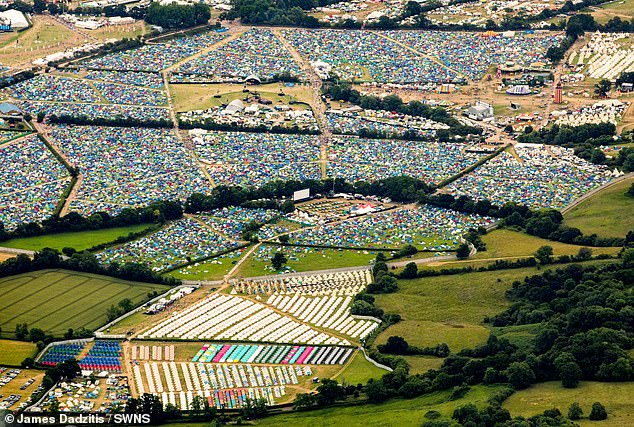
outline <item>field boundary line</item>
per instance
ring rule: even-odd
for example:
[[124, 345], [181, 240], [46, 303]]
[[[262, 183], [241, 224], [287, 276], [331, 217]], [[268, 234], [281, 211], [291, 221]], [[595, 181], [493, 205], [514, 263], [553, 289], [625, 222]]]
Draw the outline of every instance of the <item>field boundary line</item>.
[[634, 177], [634, 172], [630, 172], [619, 177], [585, 194], [568, 205], [560, 210], [561, 214], [564, 215], [577, 206], [586, 200], [599, 193], [604, 190], [605, 190], [630, 178]]

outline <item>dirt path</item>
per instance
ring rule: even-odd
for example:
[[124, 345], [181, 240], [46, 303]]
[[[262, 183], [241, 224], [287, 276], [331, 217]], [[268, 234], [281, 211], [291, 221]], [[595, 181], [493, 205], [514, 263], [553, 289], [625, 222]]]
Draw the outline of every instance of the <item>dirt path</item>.
[[326, 113], [326, 107], [321, 98], [322, 81], [311, 66], [307, 59], [303, 58], [299, 53], [283, 36], [279, 28], [270, 29], [276, 37], [291, 55], [295, 61], [305, 73], [308, 78], [309, 86], [306, 90], [310, 90], [312, 97], [312, 109], [322, 134], [318, 136], [320, 143], [320, 165], [322, 173], [322, 178], [326, 178], [327, 174], [326, 168], [327, 162], [328, 148], [332, 133], [329, 128], [325, 113]]
[[397, 44], [407, 50], [417, 55], [428, 59], [436, 64], [453, 72], [457, 75], [468, 79], [466, 76], [457, 70], [450, 67], [445, 64], [438, 59], [408, 45], [385, 35], [383, 32], [375, 31], [371, 31], [381, 37], [392, 42]]

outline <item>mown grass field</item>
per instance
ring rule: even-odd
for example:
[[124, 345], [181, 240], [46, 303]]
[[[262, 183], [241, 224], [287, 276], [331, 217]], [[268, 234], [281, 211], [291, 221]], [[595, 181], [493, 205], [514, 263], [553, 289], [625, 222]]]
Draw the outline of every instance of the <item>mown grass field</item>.
[[3, 331], [14, 331], [16, 323], [27, 323], [29, 328], [36, 327], [56, 336], [60, 336], [70, 328], [77, 329], [81, 328], [94, 329], [106, 323], [106, 309], [127, 297], [137, 306], [148, 299], [147, 294], [153, 291], [163, 292], [169, 288], [163, 285], [130, 282], [103, 276], [60, 270], [44, 270], [0, 279], [0, 326]]
[[231, 257], [219, 257], [202, 262], [193, 264], [178, 270], [167, 273], [167, 275], [180, 279], [187, 280], [221, 280], [235, 265], [241, 258], [241, 257], [248, 248], [244, 248], [230, 253]]
[[[567, 255], [576, 255], [582, 246], [562, 243], [544, 239], [508, 229], [500, 229], [493, 231], [482, 237], [487, 246], [487, 251], [478, 252], [473, 259], [500, 258], [525, 257], [533, 255], [538, 248], [545, 245], [553, 247], [554, 256]], [[618, 253], [621, 248], [592, 248], [593, 255], [606, 254], [614, 255]]]
[[0, 339], [0, 366], [19, 366], [22, 361], [26, 358], [35, 356], [37, 349], [36, 345], [33, 343], [20, 341]]
[[0, 246], [36, 251], [46, 247], [60, 250], [66, 247], [71, 247], [79, 251], [84, 250], [99, 244], [110, 242], [122, 236], [126, 236], [130, 233], [139, 232], [149, 227], [149, 224], [136, 225], [98, 230], [94, 230], [77, 232], [71, 232], [14, 239], [0, 242]]
[[444, 359], [436, 357], [428, 356], [403, 356], [407, 362], [410, 368], [410, 375], [421, 374], [433, 369], [439, 369], [443, 363]]
[[[288, 266], [290, 271], [304, 272], [317, 270], [330, 269], [353, 266], [360, 266], [369, 265], [370, 261], [376, 257], [375, 253], [357, 250], [309, 249], [307, 253], [293, 258], [289, 248], [281, 248], [289, 260], [285, 265]], [[239, 268], [234, 275], [238, 277], [254, 277], [275, 274], [270, 268], [271, 263], [256, 259], [252, 254]]]
[[391, 326], [381, 333], [377, 339], [377, 343], [385, 342], [390, 335], [400, 335], [413, 345], [428, 346], [446, 342], [454, 352], [484, 342], [488, 336], [488, 330], [482, 323], [484, 317], [499, 313], [508, 307], [510, 303], [505, 297], [505, 292], [515, 280], [520, 280], [526, 276], [537, 272], [537, 268], [524, 268], [520, 269], [445, 276], [399, 281], [399, 291], [393, 294], [377, 295], [375, 304], [387, 312], [400, 314], [403, 321]]
[[600, 192], [569, 211], [564, 217], [566, 225], [579, 228], [586, 234], [596, 234], [603, 237], [624, 237], [629, 230], [634, 230], [634, 215], [630, 214], [634, 211], [634, 197], [625, 196], [625, 193], [634, 182], [634, 178], [630, 178], [612, 186]]
[[[179, 112], [203, 109], [208, 109], [212, 107], [227, 104], [236, 99], [242, 100], [249, 94], [242, 91], [244, 86], [239, 84], [170, 84], [169, 88], [175, 111]], [[287, 104], [291, 101], [299, 101], [311, 104], [313, 97], [311, 93], [312, 89], [307, 86], [297, 84], [291, 87], [287, 87], [283, 84], [277, 83], [258, 85], [256, 89], [251, 88], [250, 90], [258, 92], [263, 99], [267, 99], [273, 102], [273, 106], [278, 105]], [[279, 97], [280, 90], [285, 94]], [[297, 104], [297, 108], [306, 108]], [[215, 95], [221, 95], [217, 99]]]
[[353, 385], [362, 384], [366, 384], [370, 378], [379, 379], [389, 371], [379, 368], [367, 361], [362, 352], [357, 352], [350, 364], [340, 373], [335, 378], [341, 383], [345, 383]]
[[558, 408], [565, 416], [571, 402], [579, 402], [586, 418], [590, 412], [592, 403], [599, 401], [605, 406], [608, 413], [608, 419], [598, 422], [585, 419], [577, 422], [583, 427], [590, 426], [613, 427], [629, 427], [634, 425], [634, 403], [631, 398], [634, 394], [634, 383], [615, 383], [583, 382], [575, 389], [566, 389], [562, 387], [560, 382], [547, 382], [534, 385], [525, 390], [518, 391], [504, 402], [503, 406], [510, 411], [512, 415], [531, 416], [542, 412], [547, 409]]

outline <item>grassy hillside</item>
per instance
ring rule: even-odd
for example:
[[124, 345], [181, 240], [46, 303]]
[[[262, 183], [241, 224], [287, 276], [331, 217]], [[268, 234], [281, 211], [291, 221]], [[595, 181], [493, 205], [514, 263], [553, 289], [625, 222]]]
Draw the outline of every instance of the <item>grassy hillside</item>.
[[[582, 246], [562, 243], [541, 238], [512, 230], [504, 229], [493, 231], [481, 238], [487, 245], [487, 250], [476, 254], [475, 259], [517, 257], [524, 257], [532, 255], [539, 247], [546, 245], [553, 247], [554, 256], [567, 255], [576, 255]], [[609, 254], [613, 255], [618, 253], [621, 248], [592, 248], [594, 255], [605, 254]]]
[[392, 400], [382, 404], [374, 405], [361, 405], [349, 407], [335, 408], [299, 413], [287, 414], [266, 418], [257, 422], [256, 426], [292, 426], [313, 427], [336, 427], [340, 426], [353, 427], [400, 427], [419, 426], [425, 421], [424, 414], [431, 410], [439, 411], [444, 417], [450, 417], [456, 407], [469, 403], [473, 403], [480, 407], [486, 406], [486, 402], [500, 387], [475, 386], [464, 398], [453, 401], [448, 400], [450, 392], [442, 392], [408, 400]]
[[586, 234], [595, 234], [605, 237], [621, 237], [625, 236], [627, 232], [634, 229], [634, 215], [630, 214], [634, 211], [634, 197], [625, 196], [625, 193], [634, 182], [634, 178], [630, 178], [612, 186], [600, 192], [569, 211], [564, 217], [566, 225], [579, 228]]
[[612, 427], [628, 427], [634, 425], [634, 404], [632, 400], [634, 393], [634, 383], [616, 383], [582, 382], [576, 389], [566, 389], [562, 387], [560, 382], [549, 382], [534, 385], [527, 389], [517, 392], [504, 402], [503, 406], [511, 411], [511, 415], [531, 416], [542, 412], [547, 409], [558, 408], [563, 414], [567, 414], [569, 405], [573, 402], [579, 402], [586, 418], [590, 412], [592, 403], [599, 401], [605, 406], [609, 416], [607, 420], [599, 422], [590, 421], [586, 419], [578, 422], [583, 427], [589, 426]]
[[433, 277], [399, 281], [399, 292], [376, 296], [376, 304], [387, 312], [400, 314], [403, 321], [391, 326], [381, 333], [377, 339], [377, 343], [384, 343], [390, 335], [401, 335], [411, 344], [421, 346], [429, 346], [444, 342], [454, 351], [473, 346], [486, 341], [489, 332], [482, 322], [485, 316], [490, 316], [499, 313], [508, 307], [510, 303], [505, 299], [505, 291], [511, 287], [513, 281], [522, 279], [528, 275], [537, 273], [537, 268], [522, 268], [522, 269]]

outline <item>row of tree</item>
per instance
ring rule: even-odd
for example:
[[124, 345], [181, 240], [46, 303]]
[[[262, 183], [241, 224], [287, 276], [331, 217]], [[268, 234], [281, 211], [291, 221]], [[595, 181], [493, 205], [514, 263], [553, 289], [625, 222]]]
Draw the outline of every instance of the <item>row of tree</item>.
[[[66, 124], [88, 126], [103, 126], [126, 127], [168, 128], [174, 127], [174, 123], [169, 119], [162, 118], [152, 119], [141, 119], [123, 115], [107, 117], [95, 117], [84, 115], [74, 115], [64, 114], [60, 115], [52, 114], [48, 116], [48, 122], [54, 124]], [[37, 118], [38, 122], [42, 122], [45, 116], [38, 113]]]
[[180, 29], [207, 24], [211, 16], [210, 9], [207, 4], [198, 2], [191, 4], [187, 4], [171, 3], [163, 5], [159, 2], [151, 2], [144, 19], [150, 24], [159, 26], [165, 29]]
[[[345, 193], [366, 195], [373, 195], [383, 198], [389, 198], [396, 202], [415, 202], [431, 190], [428, 184], [421, 180], [407, 176], [397, 176], [378, 180], [373, 182], [359, 181], [354, 183], [350, 183], [341, 178], [333, 179], [299, 181], [295, 180], [269, 182], [258, 188], [233, 186], [217, 186], [208, 194], [194, 193], [185, 201], [185, 212], [190, 213], [205, 211], [231, 206], [253, 205], [253, 201], [287, 198], [292, 196], [295, 191], [308, 188], [312, 194]], [[283, 212], [285, 205], [292, 206], [292, 202], [279, 205]]]
[[62, 217], [53, 216], [41, 222], [21, 223], [12, 231], [7, 231], [0, 221], [0, 242], [8, 239], [66, 232], [72, 232], [103, 229], [140, 224], [161, 224], [167, 221], [181, 218], [183, 214], [183, 208], [179, 201], [159, 201], [140, 208], [126, 208], [114, 216], [104, 211], [99, 211], [87, 216], [83, 216], [76, 212], [71, 212]]
[[622, 246], [625, 242], [634, 240], [634, 233], [630, 232], [626, 238], [602, 238], [594, 234], [585, 236], [580, 229], [563, 225], [563, 216], [558, 210], [550, 209], [531, 210], [529, 207], [513, 202], [506, 203], [502, 206], [497, 206], [486, 200], [476, 201], [465, 195], [457, 197], [447, 194], [436, 194], [434, 195], [424, 195], [420, 202], [471, 214], [490, 216], [502, 219], [502, 225], [514, 227], [532, 235], [552, 240], [588, 246]]
[[338, 82], [331, 82], [324, 85], [323, 89], [324, 95], [333, 99], [348, 102], [369, 110], [381, 110], [425, 118], [449, 125], [450, 129], [441, 129], [437, 131], [436, 136], [439, 141], [447, 141], [459, 137], [464, 137], [470, 135], [482, 135], [482, 129], [477, 127], [463, 125], [442, 107], [431, 107], [416, 100], [406, 103], [397, 95], [389, 95], [382, 98], [372, 95], [363, 95], [348, 83]]
[[58, 268], [103, 275], [134, 281], [174, 285], [180, 285], [180, 280], [165, 276], [158, 275], [145, 265], [136, 263], [126, 263], [122, 265], [115, 263], [105, 266], [99, 263], [95, 256], [87, 251], [74, 253], [71, 257], [64, 259], [58, 250], [45, 248], [35, 253], [32, 260], [28, 255], [20, 254], [0, 263], [0, 277], [5, 277], [45, 269]]

